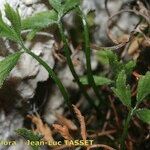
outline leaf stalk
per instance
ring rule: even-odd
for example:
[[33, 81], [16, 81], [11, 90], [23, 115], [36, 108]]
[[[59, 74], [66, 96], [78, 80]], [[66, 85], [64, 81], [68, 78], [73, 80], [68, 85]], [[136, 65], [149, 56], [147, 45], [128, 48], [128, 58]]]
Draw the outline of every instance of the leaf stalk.
[[130, 120], [131, 122], [132, 117], [134, 114], [137, 108], [137, 104], [134, 108], [130, 109], [129, 113], [128, 114], [127, 119], [126, 119], [123, 131], [123, 133], [120, 140], [120, 148], [121, 150], [125, 150], [125, 140], [127, 136], [129, 126]]
[[88, 24], [85, 16], [79, 7], [79, 11], [81, 15], [83, 26], [84, 32], [84, 36], [85, 52], [86, 59], [87, 75], [89, 83], [93, 89], [96, 95], [99, 100], [101, 99], [98, 88], [96, 85], [93, 75], [91, 64], [91, 51], [90, 44], [89, 29]]
[[66, 36], [65, 36], [63, 27], [62, 22], [60, 17], [58, 24], [58, 26], [61, 36], [62, 40], [64, 44], [65, 55], [66, 57], [67, 63], [74, 78], [80, 89], [85, 97], [88, 101], [90, 105], [91, 105], [95, 108], [97, 109], [97, 108], [94, 102], [89, 96], [86, 92], [84, 88], [84, 87], [80, 81], [80, 80], [74, 68], [74, 66], [72, 62], [70, 55], [71, 57], [71, 55], [67, 41]]

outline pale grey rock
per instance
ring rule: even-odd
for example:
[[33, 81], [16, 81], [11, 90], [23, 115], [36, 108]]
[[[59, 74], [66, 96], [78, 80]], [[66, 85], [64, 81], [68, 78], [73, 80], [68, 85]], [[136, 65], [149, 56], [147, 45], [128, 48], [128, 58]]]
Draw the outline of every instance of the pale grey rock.
[[[105, 44], [105, 41], [109, 41], [108, 40], [106, 32], [106, 29], [108, 17], [108, 15], [105, 9], [105, 5], [104, 4], [105, 0], [94, 0], [90, 1], [88, 0], [84, 0], [82, 6], [85, 13], [87, 13], [91, 10], [95, 10], [95, 23], [98, 27], [95, 32], [94, 35], [95, 42], [99, 44]], [[124, 13], [121, 17], [119, 17], [118, 23], [124, 30], [131, 31], [136, 23], [138, 22], [138, 20], [136, 16], [132, 16], [128, 14]], [[116, 13], [121, 7], [121, 5], [127, 0], [122, 1], [118, 0], [109, 0], [108, 3], [108, 8], [111, 14], [112, 15]], [[118, 28], [114, 28], [113, 27], [112, 32], [117, 39], [117, 36], [121, 35], [122, 33]]]
[[[78, 75], [78, 76], [82, 76], [84, 74], [85, 70], [85, 56], [83, 52], [84, 51], [76, 51], [73, 49], [72, 48], [73, 54], [71, 56], [74, 66], [75, 70]], [[63, 84], [66, 88], [76, 89], [77, 91], [78, 87], [77, 83], [74, 82], [74, 78], [68, 66], [67, 66], [63, 68], [58, 72], [58, 77], [59, 77]]]
[[[16, 135], [15, 130], [22, 127], [23, 123], [23, 117], [18, 113], [19, 112], [13, 111], [9, 114], [6, 115], [4, 111], [0, 111], [0, 139], [5, 140], [7, 140], [10, 136], [12, 137]], [[4, 149], [4, 146], [0, 145], [0, 149], [2, 149], [2, 146]]]
[[73, 88], [77, 89], [78, 88], [77, 84], [73, 82], [74, 78], [73, 75], [72, 75], [70, 70], [68, 66], [66, 67], [60, 70], [62, 71], [58, 72], [58, 76], [62, 82], [65, 87], [70, 88], [68, 87]]
[[[13, 70], [10, 75], [10, 78], [17, 78], [21, 79], [17, 89], [23, 99], [28, 99], [33, 97], [38, 82], [46, 81], [49, 77], [49, 75], [48, 73], [43, 66], [39, 65], [39, 63], [33, 58], [29, 55], [27, 54], [23, 54], [18, 64]], [[52, 53], [52, 52], [54, 41], [53, 39], [52, 39], [48, 41], [44, 43], [45, 42], [35, 42], [34, 46], [33, 46], [31, 51], [42, 58], [43, 60], [47, 62], [48, 66], [49, 65], [52, 69], [54, 65], [54, 59]], [[29, 43], [26, 43], [27, 46], [30, 47], [31, 43], [27, 42]], [[29, 79], [24, 81], [23, 81], [24, 79]]]
[[18, 9], [20, 14], [22, 17], [23, 18], [27, 18], [25, 17], [31, 16], [39, 12], [44, 11], [48, 9], [46, 5], [42, 2], [40, 1], [42, 0], [24, 0], [20, 1], [20, 2], [18, 6]]
[[39, 70], [39, 66], [37, 61], [36, 63], [36, 60], [35, 60], [30, 56], [28, 54], [24, 53], [20, 58], [20, 59], [17, 65], [13, 70], [10, 75], [11, 75], [12, 78], [13, 76], [17, 78], [21, 78], [23, 79], [29, 77], [29, 78], [34, 77], [36, 76]]
[[[14, 80], [18, 79], [15, 87], [14, 88], [14, 92], [20, 93], [19, 94], [19, 96], [15, 102], [16, 107], [18, 107], [18, 102], [21, 109], [23, 107], [20, 101], [25, 100], [27, 101], [34, 96], [35, 92], [35, 90], [37, 87], [37, 83], [45, 81], [49, 78], [49, 74], [47, 72], [37, 61], [27, 54], [23, 54], [20, 59], [17, 65], [11, 72], [8, 78], [8, 80]], [[23, 123], [24, 119], [14, 108], [14, 105], [7, 116], [5, 115], [4, 111], [0, 111], [0, 139], [8, 139], [16, 135], [14, 131], [15, 130], [19, 128], [23, 127]], [[53, 69], [55, 63], [54, 60], [52, 53], [53, 49], [54, 39], [52, 35], [51, 38], [47, 39], [46, 37], [42, 35], [42, 37], [37, 36], [37, 37], [34, 41], [30, 42], [26, 42], [26, 47], [31, 48], [32, 52], [39, 56], [45, 61], [47, 62], [49, 66]], [[6, 18], [4, 12], [4, 5], [7, 1], [14, 9], [18, 8], [20, 13], [23, 18], [27, 17], [35, 13], [47, 10], [47, 6], [39, 1], [34, 1], [36, 0], [31, 1], [15, 0], [1, 0], [0, 3], [0, 10], [2, 11], [3, 19], [4, 17], [6, 23], [10, 24], [8, 20]], [[24, 150], [28, 150], [28, 147], [23, 145], [23, 143], [19, 142], [20, 143], [16, 146], [12, 146], [8, 148], [5, 147], [4, 149], [15, 150], [13, 149], [18, 150], [22, 149]], [[6, 48], [7, 54], [14, 51], [9, 42], [7, 42], [8, 49]], [[1, 57], [2, 60], [5, 57]], [[3, 148], [1, 147], [0, 147], [1, 150]]]
[[39, 2], [41, 0], [22, 0], [23, 2], [24, 3], [26, 4], [24, 5], [29, 5]]
[[62, 109], [64, 108], [60, 107], [63, 103], [64, 105], [64, 100], [62, 95], [56, 86], [55, 86], [51, 92], [51, 95], [48, 101], [47, 105], [45, 109], [44, 117], [45, 121], [49, 124], [53, 124], [57, 119], [54, 114], [56, 113], [61, 114], [62, 114], [64, 110]]
[[24, 140], [19, 140], [15, 142], [18, 143], [14, 146], [10, 146], [7, 150], [31, 150], [31, 147], [27, 146], [27, 143], [26, 145]]

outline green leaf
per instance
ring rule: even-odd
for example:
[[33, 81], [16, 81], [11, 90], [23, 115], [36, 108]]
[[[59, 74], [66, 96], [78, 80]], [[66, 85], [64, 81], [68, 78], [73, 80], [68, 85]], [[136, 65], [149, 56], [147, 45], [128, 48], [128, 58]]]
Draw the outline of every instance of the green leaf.
[[150, 110], [148, 109], [138, 109], [136, 112], [137, 117], [143, 121], [144, 122], [150, 124]]
[[60, 12], [61, 9], [62, 11], [62, 4], [63, 0], [49, 0], [50, 5], [58, 12]]
[[109, 64], [109, 59], [107, 55], [106, 51], [102, 50], [98, 51], [96, 52], [98, 53], [96, 53], [98, 61], [100, 61], [100, 63], [105, 64]]
[[63, 7], [63, 13], [65, 14], [76, 7], [80, 4], [80, 0], [66, 0], [66, 2]]
[[22, 29], [31, 29], [40, 28], [44, 28], [56, 23], [57, 23], [58, 17], [57, 13], [53, 10], [49, 11], [46, 11], [38, 13], [33, 16], [27, 18], [23, 20], [22, 21]]
[[29, 42], [30, 41], [37, 35], [35, 34], [41, 30], [37, 28], [36, 28], [34, 29], [33, 29], [27, 34], [26, 38]]
[[11, 23], [12, 28], [15, 30], [19, 37], [20, 37], [21, 31], [21, 20], [18, 10], [16, 12], [7, 2], [5, 5], [5, 10], [6, 16]]
[[112, 88], [113, 91], [123, 104], [129, 107], [131, 107], [131, 93], [129, 85], [126, 85], [126, 78], [127, 78], [124, 70], [120, 72], [116, 81], [116, 88]]
[[19, 135], [26, 139], [26, 140], [35, 141], [40, 141], [43, 137], [43, 136], [37, 133], [34, 133], [33, 131], [25, 129], [26, 128], [20, 128], [22, 129], [17, 129], [15, 132]]
[[2, 18], [2, 14], [0, 12], [0, 37], [5, 37], [16, 42], [17, 40], [18, 42], [18, 37], [15, 32], [13, 28], [12, 30], [11, 27], [10, 27], [4, 22]]
[[[94, 79], [97, 86], [104, 85], [108, 85], [112, 83], [113, 82], [109, 79], [104, 77], [98, 76], [94, 76]], [[80, 82], [85, 85], [88, 85], [88, 83], [89, 85], [88, 80], [86, 76], [84, 76], [80, 78]]]
[[109, 64], [114, 74], [115, 78], [117, 77], [121, 70], [125, 70], [126, 74], [129, 75], [130, 75], [132, 71], [136, 65], [136, 63], [137, 62], [133, 61], [132, 60], [125, 64], [124, 62], [120, 61], [119, 60], [117, 55], [111, 50], [102, 50], [97, 52], [97, 57], [100, 62], [104, 64]]
[[127, 74], [130, 75], [135, 67], [136, 66], [136, 62], [134, 61], [129, 61], [129, 62], [125, 64], [125, 69]]
[[19, 59], [21, 54], [23, 53], [21, 52], [17, 52], [17, 53], [9, 55], [10, 56], [7, 56], [4, 60], [0, 61], [0, 88], [3, 84], [3, 83], [9, 74], [16, 64]]
[[73, 9], [77, 6], [79, 5], [80, 0], [49, 0], [50, 5], [62, 16], [66, 14], [68, 12]]
[[[41, 140], [43, 137], [43, 136], [37, 133], [35, 133], [30, 130], [24, 129], [26, 128], [20, 128], [22, 129], [17, 129], [15, 132], [19, 135], [23, 137], [25, 140], [34, 141], [36, 142]], [[39, 150], [37, 149], [41, 146], [39, 145], [30, 145], [32, 148], [32, 150]]]
[[115, 76], [117, 76], [119, 72], [123, 69], [123, 63], [121, 63], [118, 59], [117, 55], [111, 50], [102, 50], [104, 51], [99, 51], [97, 54], [99, 60], [101, 61], [102, 60], [104, 64], [109, 64], [110, 65], [113, 72], [114, 72]]
[[147, 72], [146, 75], [141, 77], [138, 83], [137, 94], [137, 100], [138, 102], [142, 102], [144, 98], [150, 94], [150, 72]]
[[119, 66], [120, 61], [119, 63], [118, 58], [118, 56], [111, 50], [106, 50], [103, 52], [103, 56], [104, 54], [107, 58], [109, 62], [109, 64], [113, 66], [114, 67]]

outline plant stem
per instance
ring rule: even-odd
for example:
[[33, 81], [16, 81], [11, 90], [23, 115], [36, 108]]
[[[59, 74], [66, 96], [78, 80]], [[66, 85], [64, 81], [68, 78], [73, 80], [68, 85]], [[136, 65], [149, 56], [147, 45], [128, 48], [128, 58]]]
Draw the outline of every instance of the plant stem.
[[72, 108], [71, 104], [67, 90], [65, 88], [60, 80], [54, 72], [48, 65], [45, 61], [44, 61], [38, 56], [25, 47], [23, 43], [20, 44], [21, 46], [25, 51], [27, 53], [30, 55], [40, 63], [48, 72], [50, 76], [55, 82], [59, 88], [63, 96], [66, 103], [71, 110]]
[[96, 83], [95, 83], [92, 71], [91, 62], [91, 51], [90, 44], [89, 31], [88, 24], [85, 16], [81, 10], [80, 8], [79, 8], [81, 15], [83, 25], [84, 31], [84, 35], [85, 49], [86, 63], [87, 71], [88, 81], [89, 83], [92, 87], [95, 93], [99, 100], [101, 99], [100, 96], [98, 88], [96, 85]]
[[70, 54], [71, 56], [70, 51], [70, 50], [65, 36], [63, 26], [60, 18], [58, 24], [58, 25], [62, 40], [64, 44], [65, 48], [64, 51], [65, 49], [65, 54], [67, 62], [67, 63], [74, 78], [83, 94], [88, 101], [90, 105], [91, 105], [95, 108], [97, 109], [97, 108], [94, 102], [89, 96], [86, 92], [84, 88], [84, 87], [80, 81], [78, 76], [74, 68], [74, 66], [71, 59]]
[[129, 111], [127, 118], [125, 122], [124, 129], [123, 128], [123, 133], [120, 140], [120, 148], [121, 150], [125, 150], [125, 140], [127, 136], [129, 125], [129, 124], [134, 113], [136, 109], [136, 107], [135, 107]]

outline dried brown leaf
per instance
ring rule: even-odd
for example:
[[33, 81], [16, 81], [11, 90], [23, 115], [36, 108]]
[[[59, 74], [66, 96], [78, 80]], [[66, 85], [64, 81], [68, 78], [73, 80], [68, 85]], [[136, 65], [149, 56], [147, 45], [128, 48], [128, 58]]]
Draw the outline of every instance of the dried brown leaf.
[[79, 109], [74, 105], [73, 104], [73, 108], [80, 123], [81, 133], [82, 139], [85, 140], [87, 139], [87, 134], [85, 122], [84, 115], [83, 117]]
[[98, 132], [87, 136], [90, 138], [94, 138], [100, 136], [98, 137], [102, 136], [105, 136], [110, 135], [117, 132], [115, 131], [117, 130], [107, 130], [109, 131], [104, 131]]
[[77, 126], [73, 123], [74, 122], [70, 120], [59, 114], [56, 114], [56, 118], [57, 116], [58, 121], [60, 124], [65, 126], [69, 129], [75, 131], [73, 130], [77, 130]]
[[36, 127], [35, 131], [43, 135], [44, 137], [42, 138], [46, 141], [54, 141], [53, 137], [52, 136], [52, 132], [50, 128], [49, 128], [47, 124], [44, 124], [40, 117], [41, 116], [36, 115], [38, 116], [32, 115], [28, 115], [27, 117], [31, 119], [32, 123], [33, 123], [37, 126]]
[[138, 51], [141, 43], [143, 42], [144, 38], [135, 38], [130, 45], [128, 50], [128, 54], [131, 55], [132, 55]]
[[150, 47], [150, 38], [148, 36], [143, 42], [143, 44], [142, 42], [143, 47]]
[[53, 124], [54, 129], [59, 133], [60, 133], [63, 138], [67, 140], [72, 140], [73, 139], [69, 132], [68, 128], [65, 126], [64, 126], [57, 124]]

